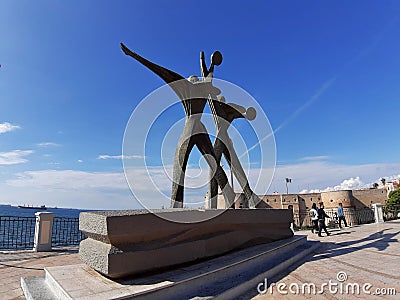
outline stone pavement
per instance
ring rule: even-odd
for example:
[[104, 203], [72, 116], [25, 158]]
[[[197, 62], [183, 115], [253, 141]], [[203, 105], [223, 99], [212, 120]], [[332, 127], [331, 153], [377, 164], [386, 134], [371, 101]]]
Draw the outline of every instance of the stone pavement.
[[[271, 287], [263, 294], [259, 294], [256, 287], [246, 295], [245, 299], [255, 296], [253, 299], [261, 300], [266, 299], [400, 299], [400, 220], [396, 220], [378, 224], [368, 224], [340, 230], [336, 229], [329, 230], [332, 235], [319, 237], [308, 230], [308, 240], [319, 240], [323, 243], [313, 256], [309, 257], [295, 265], [285, 272], [267, 280], [267, 284], [274, 283], [271, 295]], [[316, 287], [316, 295], [312, 294], [313, 290], [309, 291], [307, 285], [301, 286], [306, 283], [313, 283]], [[359, 295], [352, 294], [353, 289], [357, 293], [357, 286], [361, 287]], [[396, 289], [396, 295], [387, 295], [393, 291], [388, 289]], [[283, 293], [279, 292], [277, 288], [280, 283]], [[365, 285], [366, 292], [370, 292], [370, 294], [363, 292], [363, 285]], [[329, 279], [333, 283], [329, 291]], [[260, 290], [264, 292], [264, 285], [260, 285]], [[323, 291], [319, 293], [322, 285]], [[299, 234], [305, 234], [302, 230]], [[297, 287], [300, 288], [297, 294]], [[325, 282], [327, 286], [323, 286]]]
[[13, 299], [25, 299], [23, 292], [20, 286], [21, 277], [40, 276], [44, 277], [45, 273], [43, 267], [56, 266], [76, 264], [81, 263], [77, 255], [78, 248], [69, 248], [67, 249], [58, 249], [51, 252], [41, 252], [37, 253], [29, 250], [11, 251], [0, 251], [0, 300]]
[[[309, 240], [320, 240], [322, 244], [315, 254], [293, 266], [285, 272], [267, 280], [268, 283], [276, 283], [271, 292], [268, 288], [265, 294], [258, 294], [256, 285], [243, 299], [253, 298], [258, 300], [271, 299], [399, 299], [400, 291], [400, 220], [378, 224], [371, 224], [338, 230], [331, 230], [332, 236], [324, 236], [320, 238], [308, 231], [297, 232], [297, 234], [307, 234]], [[43, 268], [47, 266], [61, 266], [81, 263], [77, 254], [77, 249], [61, 249], [51, 252], [36, 253], [31, 251], [0, 251], [0, 299], [24, 299], [20, 284], [20, 277], [44, 276]], [[289, 289], [290, 284], [294, 292], [297, 285], [301, 292], [301, 286], [305, 283], [315, 283], [317, 294], [320, 290], [323, 283], [329, 284], [329, 280], [338, 286], [332, 286], [332, 292], [337, 287], [338, 291], [334, 294], [329, 291], [329, 286], [325, 286], [323, 294], [312, 295], [306, 292], [293, 295]], [[396, 289], [397, 296], [380, 296], [371, 294], [377, 292], [377, 288]], [[346, 293], [346, 286], [351, 293], [353, 285], [348, 284], [359, 284], [361, 294], [356, 296]], [[369, 291], [371, 295], [362, 292], [363, 284], [370, 284]], [[276, 287], [281, 283], [281, 289], [287, 292], [287, 295], [281, 294]], [[260, 290], [264, 290], [264, 284], [260, 286]], [[342, 294], [340, 290], [340, 282], [342, 287]]]

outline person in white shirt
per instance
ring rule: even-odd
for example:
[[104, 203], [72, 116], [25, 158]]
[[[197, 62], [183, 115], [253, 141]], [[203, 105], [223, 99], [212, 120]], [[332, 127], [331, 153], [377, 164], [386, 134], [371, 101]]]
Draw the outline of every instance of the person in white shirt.
[[318, 224], [318, 216], [316, 203], [313, 203], [312, 207], [309, 212], [310, 218], [311, 216], [312, 226], [312, 233], [314, 233], [314, 229], [315, 229], [315, 233], [317, 233], [319, 229]]

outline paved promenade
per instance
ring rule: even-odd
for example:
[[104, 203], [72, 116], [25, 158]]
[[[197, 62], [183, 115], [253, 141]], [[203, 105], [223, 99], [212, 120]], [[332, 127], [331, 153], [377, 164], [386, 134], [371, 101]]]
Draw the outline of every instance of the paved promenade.
[[[400, 299], [400, 220], [377, 224], [368, 224], [340, 230], [330, 230], [332, 235], [319, 237], [315, 234], [307, 232], [309, 240], [319, 240], [323, 243], [314, 255], [300, 262], [285, 272], [267, 280], [268, 283], [276, 283], [272, 288], [272, 295], [270, 289], [267, 289], [265, 294], [257, 294], [257, 287], [254, 287], [256, 300], [271, 299]], [[316, 287], [316, 295], [311, 294], [305, 284], [303, 294], [301, 286], [305, 283], [313, 283]], [[396, 289], [396, 295], [377, 295], [392, 293], [387, 289]], [[353, 295], [352, 290], [356, 291], [358, 284], [360, 288], [360, 295]], [[280, 283], [283, 293], [279, 292], [277, 288]], [[299, 294], [291, 293], [296, 291], [299, 286]], [[255, 294], [250, 293], [247, 298], [251, 298]], [[332, 284], [330, 293], [329, 286], [330, 280]], [[259, 289], [264, 292], [263, 284]], [[322, 286], [324, 292], [319, 294]], [[364, 285], [367, 292], [363, 292]], [[291, 290], [288, 288], [292, 285]]]
[[[295, 265], [285, 272], [267, 280], [268, 283], [277, 283], [273, 286], [272, 295], [269, 288], [265, 294], [258, 295], [256, 286], [243, 299], [253, 298], [258, 300], [267, 299], [378, 299], [399, 299], [400, 291], [400, 220], [377, 224], [373, 224], [358, 226], [341, 230], [332, 230], [332, 236], [324, 236], [320, 238], [308, 231], [299, 232], [296, 234], [308, 234], [308, 240], [319, 240], [323, 243], [314, 255]], [[81, 263], [77, 255], [77, 249], [69, 250], [64, 249], [50, 252], [35, 253], [31, 251], [0, 251], [0, 299], [24, 299], [20, 284], [20, 277], [39, 276], [44, 276], [43, 267], [48, 266], [61, 266]], [[329, 279], [333, 284], [340, 283], [337, 277], [338, 273], [342, 281], [343, 293], [339, 293], [340, 284], [336, 293], [329, 293], [329, 286], [324, 287], [324, 294], [314, 295], [307, 293], [291, 294], [289, 287], [292, 283], [292, 290], [295, 291], [297, 286], [301, 289], [302, 283], [315, 283], [317, 294], [324, 283], [329, 284]], [[360, 295], [356, 296], [346, 294], [345, 290], [348, 283], [360, 285]], [[372, 295], [377, 292], [377, 288], [396, 289], [397, 296], [384, 296]], [[277, 286], [281, 283], [287, 286], [281, 290], [288, 292], [287, 296], [279, 293]], [[363, 293], [362, 288], [366, 284], [372, 285], [367, 289], [371, 295]], [[264, 285], [260, 285], [260, 290], [264, 290]]]
[[61, 249], [50, 252], [43, 252], [37, 253], [30, 251], [0, 251], [0, 300], [13, 299], [25, 299], [23, 292], [20, 286], [21, 277], [40, 276], [45, 276], [44, 267], [53, 266], [57, 266], [75, 264], [81, 263], [78, 257], [77, 248], [73, 249]]

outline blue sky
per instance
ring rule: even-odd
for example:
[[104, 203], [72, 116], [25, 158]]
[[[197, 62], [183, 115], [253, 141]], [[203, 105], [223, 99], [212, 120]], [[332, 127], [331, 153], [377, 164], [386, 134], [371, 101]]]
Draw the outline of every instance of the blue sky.
[[124, 178], [120, 156], [125, 127], [135, 106], [151, 92], [163, 84], [159, 78], [123, 54], [118, 46], [121, 41], [142, 55], [185, 76], [199, 73], [198, 52], [204, 50], [207, 58], [214, 50], [220, 50], [224, 57], [223, 64], [217, 68], [215, 76], [238, 85], [251, 94], [263, 109], [275, 131], [277, 162], [277, 169], [269, 192], [285, 192], [284, 177], [293, 177], [291, 192], [337, 186], [351, 177], [358, 188], [382, 177], [397, 176], [400, 172], [398, 128], [398, 113], [400, 106], [400, 3], [395, 1], [248, 1], [243, 3], [203, 1], [56, 1], [0, 1], [0, 203], [20, 204], [25, 203], [87, 208], [137, 208]]

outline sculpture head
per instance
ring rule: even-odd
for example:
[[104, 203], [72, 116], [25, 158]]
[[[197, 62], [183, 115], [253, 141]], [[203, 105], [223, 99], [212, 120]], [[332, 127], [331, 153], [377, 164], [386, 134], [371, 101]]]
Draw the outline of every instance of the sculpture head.
[[222, 62], [222, 58], [223, 60], [221, 52], [217, 51], [215, 51], [211, 56], [211, 63], [214, 65], [219, 66]]
[[257, 114], [255, 108], [251, 107], [250, 107], [248, 108], [247, 109], [245, 115], [246, 119], [251, 121], [255, 119]]
[[199, 78], [195, 75], [191, 75], [188, 79], [189, 82], [194, 83], [198, 82], [199, 80]]

